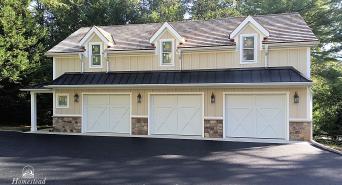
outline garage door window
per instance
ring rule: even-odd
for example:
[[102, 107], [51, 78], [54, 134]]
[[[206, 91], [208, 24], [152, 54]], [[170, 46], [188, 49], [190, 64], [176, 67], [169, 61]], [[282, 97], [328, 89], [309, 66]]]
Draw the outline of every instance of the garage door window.
[[67, 94], [57, 94], [57, 98], [56, 103], [57, 101], [57, 106], [55, 107], [60, 108], [68, 108], [69, 106], [69, 102], [68, 104], [69, 100], [69, 95]]

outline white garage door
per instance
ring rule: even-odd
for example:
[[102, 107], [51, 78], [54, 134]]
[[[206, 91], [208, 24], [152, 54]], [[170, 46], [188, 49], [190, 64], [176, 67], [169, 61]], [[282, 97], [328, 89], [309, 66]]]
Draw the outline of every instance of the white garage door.
[[287, 108], [286, 95], [268, 94], [257, 94], [253, 95], [226, 95], [225, 109], [225, 121], [226, 137], [242, 137], [259, 138], [282, 139], [286, 139], [287, 131], [286, 133], [287, 125], [286, 121], [287, 119]]
[[202, 95], [151, 95], [150, 106], [150, 116], [149, 120], [150, 124], [150, 134], [178, 135], [198, 136], [202, 135], [203, 120]]
[[130, 133], [130, 95], [119, 95], [84, 95], [84, 106], [83, 110], [84, 128], [85, 132], [102, 132], [125, 133]]

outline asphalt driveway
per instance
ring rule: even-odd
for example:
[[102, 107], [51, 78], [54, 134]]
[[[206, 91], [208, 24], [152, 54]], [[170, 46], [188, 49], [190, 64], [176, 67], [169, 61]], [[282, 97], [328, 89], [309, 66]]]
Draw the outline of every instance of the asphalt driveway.
[[307, 143], [285, 144], [272, 144], [229, 142], [162, 139], [140, 138], [102, 137], [29, 134], [10, 132], [0, 132], [0, 184], [11, 184], [13, 179], [22, 175], [22, 170], [25, 165], [31, 165], [35, 171], [35, 178], [41, 178], [46, 177], [46, 184], [251, 184], [255, 185], [262, 184], [270, 184], [274, 185], [289, 184], [311, 185], [315, 184], [326, 185], [342, 184], [342, 156], [316, 148]]

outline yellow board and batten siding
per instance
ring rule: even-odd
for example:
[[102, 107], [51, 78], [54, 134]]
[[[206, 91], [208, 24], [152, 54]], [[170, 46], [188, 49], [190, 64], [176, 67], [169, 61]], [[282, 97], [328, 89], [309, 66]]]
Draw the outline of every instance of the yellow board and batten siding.
[[[234, 48], [223, 50], [180, 51], [176, 49], [175, 53], [173, 66], [160, 66], [160, 58], [159, 54], [160, 48], [160, 39], [174, 39], [175, 46], [179, 46], [178, 42], [169, 31], [164, 31], [155, 42], [156, 47], [155, 51], [146, 53], [142, 52], [132, 53], [112, 53], [108, 54], [107, 58], [102, 57], [102, 68], [89, 68], [89, 58], [83, 57], [84, 72], [92, 72], [107, 71], [107, 65], [106, 60], [108, 60], [108, 71], [139, 71], [162, 70], [181, 70], [208, 69], [258, 67], [265, 67], [265, 50], [258, 44], [257, 53], [257, 62], [252, 64], [240, 64], [240, 57], [239, 48]], [[132, 115], [144, 116], [148, 116], [148, 94], [153, 92], [203, 92], [205, 102], [204, 107], [205, 117], [223, 117], [223, 92], [289, 92], [289, 115], [290, 119], [307, 119], [309, 108], [308, 109], [307, 87], [287, 87], [281, 88], [277, 87], [249, 88], [189, 88], [176, 88], [172, 87], [168, 88], [164, 88], [158, 89], [98, 89], [55, 89], [55, 94], [62, 93], [69, 93], [69, 108], [54, 108], [54, 115], [81, 115], [82, 111], [82, 93], [115, 93], [119, 92], [126, 93], [132, 93]], [[283, 66], [292, 66], [303, 74], [307, 74], [308, 47], [298, 47], [289, 48], [283, 47], [269, 47], [269, 55], [268, 66], [272, 67]], [[61, 75], [66, 72], [81, 72], [81, 62], [78, 54], [66, 56], [54, 56], [56, 77]], [[259, 43], [262, 35], [250, 26], [246, 26], [241, 32], [246, 34], [253, 33], [257, 33], [257, 41]], [[293, 96], [296, 91], [300, 97], [300, 101], [297, 105], [293, 103]], [[95, 35], [88, 42], [101, 42], [100, 38]], [[76, 93], [80, 95], [80, 102], [74, 102], [73, 98]], [[210, 103], [210, 97], [213, 92], [216, 98], [216, 103]], [[136, 99], [139, 92], [142, 96], [142, 103], [137, 103]], [[239, 35], [235, 39], [239, 47]], [[104, 43], [102, 48], [108, 48]], [[87, 46], [85, 50], [89, 51]]]
[[[132, 115], [147, 116], [148, 114], [148, 94], [161, 92], [162, 93], [168, 92], [173, 93], [194, 92], [204, 92], [204, 113], [205, 117], [223, 117], [223, 93], [228, 92], [246, 92], [250, 93], [267, 92], [289, 92], [289, 113], [290, 119], [307, 119], [307, 95], [307, 88], [303, 87], [303, 88], [298, 87], [294, 88], [273, 88], [269, 88], [175, 88], [153, 89], [136, 89], [132, 90], [128, 89], [56, 89], [54, 94], [64, 93], [62, 94], [68, 93], [70, 98], [69, 103], [69, 108], [56, 108], [54, 114], [59, 115], [81, 115], [82, 111], [82, 93], [88, 93], [86, 94], [97, 93], [105, 94], [108, 93], [132, 93]], [[300, 102], [295, 104], [293, 101], [293, 96], [296, 91], [300, 98]], [[74, 102], [73, 98], [75, 94], [79, 94], [80, 98], [79, 102]], [[211, 97], [212, 93], [214, 94], [216, 99], [215, 103], [211, 103]], [[137, 102], [137, 96], [140, 92], [142, 98], [140, 103]]]

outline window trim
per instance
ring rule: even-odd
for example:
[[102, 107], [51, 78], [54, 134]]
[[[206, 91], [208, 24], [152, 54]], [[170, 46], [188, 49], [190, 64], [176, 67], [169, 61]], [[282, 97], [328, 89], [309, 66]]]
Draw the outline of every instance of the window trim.
[[[102, 68], [103, 60], [103, 46], [101, 42], [90, 42], [89, 45], [89, 51], [88, 55], [89, 61], [89, 68]], [[100, 57], [101, 55], [100, 65], [93, 65], [92, 62], [92, 46], [94, 45], [100, 45]]]
[[[65, 93], [59, 93], [57, 94], [56, 95], [56, 101], [55, 99], [56, 103], [56, 108], [69, 108], [69, 94]], [[58, 98], [61, 96], [66, 96], [67, 98], [67, 104], [68, 105], [64, 106], [59, 105], [59, 103]]]
[[[241, 34], [239, 38], [240, 38], [240, 64], [253, 64], [257, 63], [258, 59], [257, 52], [257, 42], [258, 44], [257, 38], [257, 34]], [[243, 41], [242, 41], [244, 37], [254, 37], [254, 60], [243, 60]]]
[[[175, 66], [175, 61], [174, 63], [175, 57], [175, 52], [174, 39], [160, 39], [159, 44], [160, 50], [159, 48], [160, 62], [160, 66]], [[172, 48], [171, 51], [171, 57], [172, 55], [171, 63], [169, 64], [164, 64], [162, 60], [163, 60], [162, 54], [163, 52], [162, 43], [164, 42], [168, 42], [171, 41]]]

